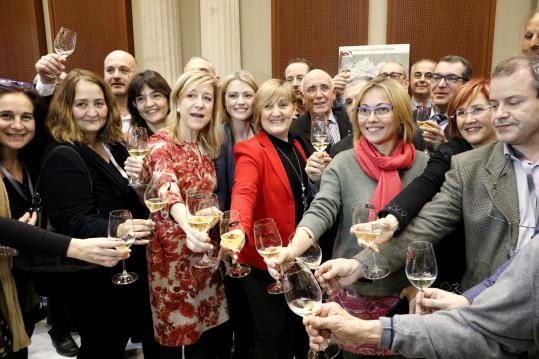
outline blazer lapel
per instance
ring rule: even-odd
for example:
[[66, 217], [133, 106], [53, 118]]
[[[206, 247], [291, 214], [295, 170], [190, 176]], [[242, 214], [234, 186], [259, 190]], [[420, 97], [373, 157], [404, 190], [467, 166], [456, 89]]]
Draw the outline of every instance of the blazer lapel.
[[277, 177], [280, 180], [292, 200], [293, 198], [292, 191], [290, 185], [286, 172], [282, 163], [279, 155], [273, 144], [265, 132], [261, 131], [261, 134], [259, 138], [259, 142], [263, 149], [269, 164], [270, 164], [274, 171]]
[[[520, 219], [519, 215], [518, 192], [516, 177], [512, 163], [510, 159], [503, 154], [503, 143], [496, 143], [494, 148], [486, 164], [486, 170], [487, 176], [485, 180], [485, 185], [490, 198], [494, 205], [501, 213], [508, 223], [519, 223]], [[511, 243], [516, 244], [518, 237], [518, 231], [511, 230]], [[488, 215], [495, 215], [495, 213], [489, 213]]]

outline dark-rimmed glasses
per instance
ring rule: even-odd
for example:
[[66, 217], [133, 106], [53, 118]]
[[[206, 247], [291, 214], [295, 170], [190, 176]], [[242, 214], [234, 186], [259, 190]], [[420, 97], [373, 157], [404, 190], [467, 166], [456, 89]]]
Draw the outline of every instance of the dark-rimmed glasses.
[[390, 78], [394, 80], [400, 80], [401, 77], [405, 77], [403, 73], [396, 72], [392, 72], [388, 73], [385, 72], [383, 73], [378, 74], [378, 78]]
[[432, 75], [431, 82], [434, 83], [438, 83], [443, 79], [448, 83], [455, 84], [459, 82], [459, 81], [463, 81], [463, 82], [467, 80], [466, 78], [453, 74], [443, 75], [436, 73]]

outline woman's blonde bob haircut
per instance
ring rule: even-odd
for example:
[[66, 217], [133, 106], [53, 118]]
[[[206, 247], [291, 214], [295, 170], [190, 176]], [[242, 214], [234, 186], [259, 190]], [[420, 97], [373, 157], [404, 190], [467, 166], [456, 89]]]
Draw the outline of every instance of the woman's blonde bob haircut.
[[165, 131], [170, 133], [174, 142], [178, 144], [183, 143], [181, 129], [181, 119], [177, 109], [180, 102], [193, 90], [201, 86], [209, 84], [212, 86], [214, 94], [213, 103], [213, 108], [210, 121], [199, 133], [197, 141], [204, 151], [213, 159], [218, 158], [220, 147], [224, 140], [224, 132], [222, 124], [220, 120], [220, 93], [217, 78], [208, 72], [197, 70], [184, 72], [177, 80], [173, 87], [170, 99], [170, 111], [165, 123]]
[[[415, 131], [415, 127], [413, 119], [410, 98], [406, 91], [400, 83], [392, 79], [382, 78], [384, 79], [377, 78], [368, 82], [357, 96], [354, 102], [355, 106], [360, 106], [363, 98], [367, 92], [375, 88], [383, 90], [386, 94], [392, 106], [392, 110], [393, 118], [397, 125], [397, 141], [402, 140], [405, 142], [412, 142]], [[353, 118], [352, 122], [354, 135], [354, 144], [358, 141], [361, 136], [356, 108], [353, 109]]]
[[287, 100], [293, 107], [294, 101], [294, 95], [292, 87], [283, 80], [279, 79], [270, 79], [263, 83], [259, 88], [255, 95], [253, 107], [253, 123], [256, 131], [261, 131], [261, 114], [264, 107], [268, 104], [281, 100]]
[[114, 98], [111, 90], [108, 84], [95, 74], [89, 71], [80, 69], [75, 69], [70, 71], [66, 78], [56, 91], [51, 103], [49, 112], [46, 119], [46, 126], [54, 139], [59, 142], [78, 143], [87, 143], [84, 132], [78, 124], [73, 115], [72, 110], [76, 93], [76, 86], [81, 81], [85, 81], [96, 85], [102, 90], [108, 110], [106, 121], [104, 127], [100, 129], [97, 135], [97, 140], [107, 144], [114, 144], [122, 141], [121, 118], [119, 112], [116, 107]]
[[[249, 72], [242, 70], [237, 70], [232, 73], [225, 78], [221, 85], [221, 93], [222, 119], [223, 123], [226, 123], [230, 125], [232, 120], [226, 109], [226, 93], [228, 88], [232, 81], [236, 80], [246, 83], [256, 94], [258, 87], [253, 77]], [[252, 120], [252, 114], [251, 116], [251, 122]]]

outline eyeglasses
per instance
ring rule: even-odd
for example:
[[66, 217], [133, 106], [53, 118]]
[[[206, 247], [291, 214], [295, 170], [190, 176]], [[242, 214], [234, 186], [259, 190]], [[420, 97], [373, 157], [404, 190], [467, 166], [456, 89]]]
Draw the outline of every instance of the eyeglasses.
[[414, 73], [413, 76], [416, 79], [421, 79], [423, 76], [426, 80], [430, 81], [432, 79], [433, 75], [433, 73], [431, 72], [420, 72], [418, 71]]
[[365, 119], [370, 117], [371, 113], [374, 112], [375, 117], [378, 118], [382, 118], [390, 114], [393, 108], [391, 104], [380, 104], [373, 108], [369, 106], [363, 105], [355, 108], [357, 112], [359, 118]]
[[3, 88], [7, 89], [12, 88], [19, 88], [29, 90], [29, 89], [33, 89], [33, 84], [25, 82], [14, 80], [4, 78], [0, 78], [0, 87]]
[[479, 116], [486, 112], [487, 111], [493, 108], [493, 106], [489, 105], [476, 105], [467, 110], [465, 109], [460, 109], [456, 110], [455, 115], [456, 119], [465, 119], [469, 113], [473, 116]]
[[448, 83], [455, 84], [460, 81], [464, 81], [468, 80], [463, 77], [456, 75], [453, 74], [443, 75], [436, 73], [432, 75], [431, 82], [434, 83], [438, 83], [443, 79]]
[[401, 76], [404, 77], [404, 74], [402, 73], [397, 72], [385, 73], [386, 72], [378, 74], [378, 78], [390, 78], [396, 80], [400, 80]]
[[306, 93], [311, 94], [316, 94], [319, 89], [323, 94], [329, 93], [331, 91], [331, 87], [328, 85], [322, 85], [318, 87], [316, 86], [310, 86], [306, 89]]

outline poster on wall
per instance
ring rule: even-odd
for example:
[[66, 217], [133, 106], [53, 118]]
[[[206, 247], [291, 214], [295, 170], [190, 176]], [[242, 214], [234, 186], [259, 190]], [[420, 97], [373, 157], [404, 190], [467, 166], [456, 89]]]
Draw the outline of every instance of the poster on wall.
[[339, 72], [350, 72], [352, 78], [366, 76], [375, 77], [378, 75], [380, 67], [387, 62], [397, 62], [403, 65], [405, 69], [409, 69], [410, 44], [390, 44], [386, 45], [345, 46], [339, 47]]

